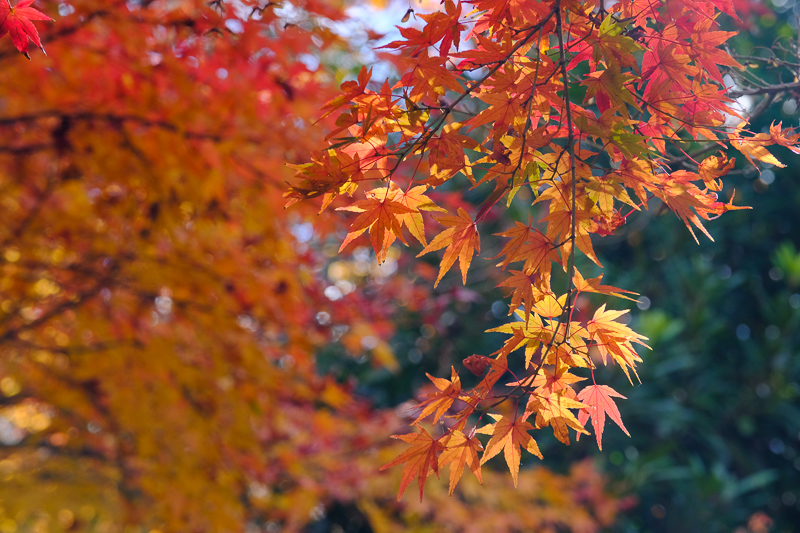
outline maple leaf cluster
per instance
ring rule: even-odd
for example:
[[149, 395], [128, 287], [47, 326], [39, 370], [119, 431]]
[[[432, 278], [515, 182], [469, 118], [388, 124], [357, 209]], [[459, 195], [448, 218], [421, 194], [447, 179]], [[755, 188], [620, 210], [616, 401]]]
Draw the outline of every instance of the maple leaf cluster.
[[[347, 283], [380, 291], [352, 290], [329, 296], [341, 281], [329, 273], [346, 262], [332, 259], [329, 244], [344, 227], [340, 216], [332, 210], [317, 217], [310, 205], [284, 211], [283, 189], [293, 173], [284, 164], [304, 162], [324, 136], [308, 129], [323, 102], [336, 98], [333, 68], [313, 69], [296, 58], [305, 53], [340, 55], [351, 50], [349, 43], [329, 30], [332, 22], [345, 17], [336, 1], [300, 0], [281, 12], [276, 3], [253, 0], [219, 1], [196, 0], [146, 1], [75, 0], [41, 3], [43, 12], [58, 4], [58, 20], [41, 28], [49, 56], [25, 62], [7, 40], [0, 71], [0, 332], [0, 529], [23, 531], [57, 529], [73, 531], [244, 531], [257, 524], [299, 532], [332, 505], [346, 508], [378, 529], [409, 531], [417, 521], [416, 511], [394, 501], [394, 485], [374, 471], [399, 451], [383, 432], [403, 425], [393, 409], [377, 409], [355, 393], [354, 381], [338, 379], [320, 361], [336, 353], [336, 363], [382, 374], [398, 367], [388, 341], [399, 299], [410, 308], [422, 306], [431, 295], [397, 274], [380, 278], [348, 266]], [[511, 497], [547, 512], [519, 516], [481, 496], [469, 503], [488, 522], [514, 524], [515, 529], [538, 530], [545, 524], [581, 530], [610, 523], [619, 505], [589, 465], [577, 465], [568, 475], [522, 473], [519, 482], [531, 492]], [[422, 212], [445, 215], [420, 189], [382, 189], [356, 205], [346, 206], [377, 245], [388, 248], [401, 229], [427, 245]], [[23, 17], [36, 21], [32, 3], [0, 1], [2, 20], [14, 37]], [[448, 527], [468, 526], [473, 519], [462, 504], [455, 519], [445, 505], [426, 513]], [[350, 156], [367, 162], [371, 148], [352, 146]], [[336, 129], [334, 115], [323, 126]]]
[[[289, 203], [322, 196], [322, 211], [336, 201], [346, 204], [337, 209], [359, 213], [341, 247], [367, 232], [379, 262], [396, 239], [407, 245], [405, 227], [423, 247], [419, 255], [443, 250], [436, 286], [457, 261], [464, 284], [475, 254], [480, 254], [482, 222], [515, 202], [528, 202], [529, 222], [513, 221], [510, 228], [494, 236], [507, 240], [495, 260], [503, 278], [497, 285], [509, 291], [511, 323], [489, 330], [511, 336], [492, 357], [468, 356], [464, 366], [482, 378], [476, 387], [464, 390], [455, 368], [450, 379], [430, 377], [438, 390], [421, 403], [415, 433], [396, 436], [411, 447], [383, 468], [404, 464], [399, 494], [417, 477], [421, 496], [427, 476], [449, 464], [451, 493], [466, 466], [480, 479], [482, 465], [502, 452], [516, 485], [523, 450], [542, 458], [532, 432], [549, 426], [560, 442], [589, 433], [588, 420], [600, 448], [607, 415], [627, 434], [614, 399], [625, 397], [594, 379], [598, 363], [619, 365], [631, 383], [646, 339], [623, 323], [624, 312], [599, 307], [590, 318], [576, 313], [576, 299], [585, 292], [633, 300], [636, 294], [601, 283], [602, 275], [587, 279], [577, 269], [579, 254], [603, 268], [593, 248], [593, 239], [614, 234], [632, 214], [658, 202], [676, 213], [694, 236], [696, 230], [711, 238], [703, 222], [743, 207], [721, 200], [723, 178], [735, 165], [723, 148], [737, 149], [752, 164], [782, 165], [766, 148], [776, 144], [796, 151], [800, 134], [775, 124], [768, 133], [752, 134], [728, 93], [724, 71], [743, 68], [724, 48], [735, 33], [719, 30], [719, 16], [736, 17], [731, 0], [623, 0], [602, 3], [574, 0], [516, 2], [444, 0], [442, 11], [420, 16], [420, 27], [400, 27], [401, 38], [385, 46], [397, 52], [403, 68], [398, 82], [373, 83], [366, 67], [322, 108], [326, 116], [339, 112], [326, 149], [296, 168], [296, 182], [286, 194]], [[438, 189], [452, 194], [480, 187], [491, 191], [478, 206], [458, 205], [453, 213], [436, 204]], [[527, 374], [509, 379], [509, 360], [519, 351]], [[429, 432], [421, 425], [428, 417], [433, 424], [446, 419], [442, 431]], [[554, 287], [553, 272], [565, 271], [563, 286]], [[503, 413], [489, 412], [505, 402], [513, 405]], [[428, 243], [425, 229], [438, 231]], [[479, 425], [486, 413], [494, 422]], [[490, 436], [484, 445], [476, 435]]]

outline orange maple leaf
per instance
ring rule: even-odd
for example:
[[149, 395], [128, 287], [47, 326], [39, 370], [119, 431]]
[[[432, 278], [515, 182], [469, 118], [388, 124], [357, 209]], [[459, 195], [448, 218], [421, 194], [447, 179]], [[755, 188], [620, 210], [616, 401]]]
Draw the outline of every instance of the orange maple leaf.
[[598, 102], [605, 102], [601, 109], [605, 110], [610, 107], [625, 110], [624, 104], [628, 104], [635, 108], [639, 108], [636, 102], [634, 95], [628, 87], [634, 81], [639, 77], [627, 73], [623, 73], [619, 70], [619, 66], [614, 66], [601, 71], [592, 72], [588, 74], [581, 84], [586, 86], [587, 90], [585, 98], [596, 97]]
[[460, 379], [455, 369], [451, 365], [451, 381], [443, 378], [438, 378], [426, 373], [427, 377], [431, 380], [440, 392], [430, 394], [426, 400], [420, 403], [419, 407], [424, 407], [422, 411], [414, 422], [415, 424], [426, 417], [435, 412], [433, 421], [434, 425], [439, 419], [452, 405], [459, 397], [461, 390], [461, 384]]
[[544, 296], [541, 301], [537, 302], [533, 309], [535, 313], [542, 317], [551, 318], [555, 318], [561, 316], [566, 308], [566, 295], [562, 295], [557, 298], [551, 293]]
[[347, 194], [352, 195], [358, 186], [358, 182], [364, 179], [360, 169], [360, 160], [342, 151], [328, 149], [312, 155], [312, 162], [299, 165], [287, 164], [288, 167], [296, 170], [296, 177], [300, 179], [300, 183], [290, 187], [283, 195], [288, 199], [284, 207], [288, 207], [301, 200], [323, 196], [322, 205], [319, 212], [323, 212], [339, 194]]
[[[619, 411], [612, 398], [615, 397], [626, 399], [625, 396], [618, 393], [613, 389], [604, 385], [590, 385], [581, 390], [578, 394], [578, 398], [589, 407], [580, 410], [578, 420], [583, 426], [590, 417], [591, 417], [599, 449], [602, 450], [602, 435], [604, 430], [605, 418], [606, 414], [624, 431], [626, 435], [630, 436], [622, 421]], [[575, 438], [579, 439], [580, 435]]]
[[428, 244], [425, 236], [423, 219], [420, 210], [446, 212], [446, 210], [435, 205], [431, 199], [424, 194], [429, 185], [422, 185], [415, 187], [402, 193], [396, 185], [392, 182], [393, 188], [398, 190], [394, 198], [397, 202], [409, 208], [412, 212], [400, 215], [399, 219], [409, 230], [413, 237], [424, 246]]
[[30, 20], [44, 20], [51, 21], [52, 19], [36, 9], [29, 7], [35, 0], [22, 0], [18, 2], [16, 6], [12, 7], [9, 0], [0, 0], [0, 37], [9, 33], [13, 43], [17, 49], [30, 59], [28, 55], [29, 40], [31, 41], [44, 52], [44, 50], [38, 32], [33, 24]]
[[650, 84], [663, 80], [667, 80], [675, 86], [687, 92], [691, 91], [690, 77], [695, 76], [699, 71], [698, 67], [690, 65], [691, 58], [677, 40], [677, 27], [672, 24], [664, 29], [654, 48], [651, 44], [649, 50], [645, 52], [642, 62], [642, 72], [641, 79], [648, 80]]
[[414, 210], [387, 196], [382, 188], [367, 192], [368, 198], [357, 202], [353, 205], [336, 209], [360, 213], [350, 227], [350, 231], [340, 247], [340, 252], [352, 241], [369, 229], [370, 239], [379, 264], [385, 261], [390, 246], [397, 237], [407, 245], [402, 233], [401, 216], [414, 213]]
[[[547, 233], [547, 238], [552, 242], [557, 242], [561, 236], [565, 240], [561, 247], [562, 260], [566, 260], [572, 248], [569, 238], [572, 230], [573, 212], [566, 210], [560, 210], [551, 213], [542, 219], [548, 222]], [[594, 229], [595, 225], [591, 218], [590, 214], [581, 210], [575, 211], [575, 241], [579, 249], [596, 264], [602, 268], [602, 265], [595, 254], [591, 241], [590, 234]]]
[[587, 330], [589, 334], [589, 339], [595, 341], [595, 347], [598, 349], [605, 365], [607, 356], [611, 355], [613, 360], [619, 363], [631, 383], [632, 383], [628, 370], [628, 366], [633, 370], [638, 379], [635, 369], [635, 363], [642, 361], [631, 344], [635, 342], [649, 349], [649, 346], [642, 342], [648, 338], [635, 332], [620, 322], [615, 321], [628, 310], [614, 311], [605, 309], [604, 303], [595, 313], [592, 319], [587, 325]]
[[797, 133], [796, 130], [788, 128], [786, 129], [782, 129], [782, 122], [775, 125], [773, 121], [769, 128], [771, 141], [774, 143], [787, 148], [796, 154], [800, 154], [800, 148], [797, 146], [800, 141], [800, 133]]
[[525, 417], [535, 413], [537, 427], [542, 427], [550, 425], [557, 439], [566, 444], [570, 444], [568, 428], [572, 428], [579, 433], [589, 434], [569, 409], [578, 409], [586, 407], [584, 404], [568, 397], [561, 392], [554, 392], [546, 395], [532, 394], [529, 399], [525, 412]]
[[580, 272], [576, 269], [573, 277], [573, 281], [575, 288], [578, 292], [588, 292], [608, 295], [626, 299], [631, 301], [638, 302], [636, 299], [626, 296], [622, 293], [630, 294], [638, 296], [638, 293], [621, 289], [608, 285], [601, 285], [602, 274], [596, 278], [584, 279]]
[[719, 178], [727, 173], [734, 167], [735, 159], [730, 159], [723, 153], [719, 151], [719, 156], [713, 155], [705, 158], [699, 166], [698, 171], [700, 176], [705, 184], [711, 191], [722, 191], [722, 183]]
[[445, 448], [438, 440], [434, 440], [424, 429], [419, 428], [419, 433], [414, 433], [403, 435], [393, 435], [392, 438], [398, 439], [412, 445], [392, 461], [381, 467], [381, 471], [394, 466], [405, 463], [397, 499], [401, 499], [403, 493], [413, 478], [417, 476], [420, 492], [420, 502], [422, 498], [425, 481], [431, 470], [438, 476], [438, 455]]
[[[440, 136], [432, 138], [429, 144], [429, 160], [430, 176], [426, 181], [429, 185], [436, 186], [441, 184], [462, 171], [466, 177], [475, 183], [469, 158], [464, 153], [464, 149], [476, 149], [479, 143], [467, 136], [451, 132], [456, 129], [453, 124], [449, 124], [443, 128]], [[455, 125], [461, 126], [456, 122]]]
[[517, 486], [521, 455], [521, 447], [543, 460], [543, 457], [536, 442], [527, 431], [534, 429], [534, 426], [520, 418], [513, 420], [501, 415], [488, 414], [497, 422], [481, 428], [476, 432], [493, 436], [487, 444], [480, 463], [482, 465], [502, 451], [512, 476], [515, 488]]
[[658, 198], [683, 221], [689, 230], [696, 242], [700, 243], [691, 225], [697, 228], [713, 242], [713, 238], [700, 220], [700, 216], [708, 220], [709, 204], [713, 200], [709, 198], [709, 194], [702, 191], [692, 182], [700, 177], [694, 173], [680, 170], [664, 176], [661, 188], [653, 190], [654, 195]]
[[417, 257], [442, 248], [447, 247], [444, 254], [437, 279], [434, 285], [435, 288], [444, 275], [453, 265], [458, 258], [461, 271], [463, 283], [466, 284], [466, 278], [468, 270], [475, 252], [480, 253], [480, 238], [474, 223], [469, 215], [462, 207], [457, 210], [458, 216], [446, 215], [434, 218], [443, 225], [449, 228], [436, 236], [433, 241], [420, 252]]
[[321, 120], [328, 116], [340, 107], [346, 104], [364, 93], [372, 75], [372, 69], [367, 70], [366, 66], [362, 66], [357, 81], [346, 81], [340, 86], [343, 93], [326, 103], [321, 109], [327, 111], [318, 119]]
[[[529, 366], [531, 360], [535, 352], [539, 349], [541, 345], [549, 343], [553, 336], [553, 331], [552, 327], [544, 325], [541, 318], [535, 313], [533, 320], [521, 321], [504, 324], [498, 327], [487, 330], [486, 332], [496, 332], [509, 334], [513, 336], [505, 341], [503, 348], [499, 349], [500, 354], [508, 355], [513, 351], [524, 345], [525, 347], [525, 369]], [[523, 317], [523, 312], [517, 309], [516, 315], [521, 318]]]
[[539, 271], [542, 277], [548, 276], [551, 268], [550, 261], [561, 262], [557, 251], [558, 247], [540, 232], [532, 228], [533, 222], [529, 216], [529, 222], [527, 226], [517, 221], [515, 228], [494, 235], [506, 237], [511, 239], [495, 258], [505, 255], [505, 259], [497, 265], [505, 269], [511, 262], [524, 261], [523, 271], [528, 274]]
[[716, 65], [721, 65], [743, 69], [745, 68], [740, 64], [723, 49], [722, 45], [729, 39], [737, 34], [737, 32], [715, 31], [709, 31], [716, 22], [709, 18], [698, 23], [693, 30], [691, 40], [689, 44], [691, 56], [696, 63], [702, 66], [709, 75], [720, 84], [724, 85], [723, 77]]
[[545, 298], [546, 293], [542, 291], [533, 284], [534, 279], [540, 279], [538, 274], [528, 275], [521, 271], [513, 270], [509, 270], [511, 276], [497, 285], [497, 287], [509, 287], [514, 289], [511, 296], [511, 302], [509, 306], [509, 315], [522, 306], [525, 313], [525, 322], [529, 320], [531, 309], [540, 301]]
[[458, 430], [454, 430], [447, 442], [445, 450], [439, 457], [439, 468], [450, 464], [450, 476], [449, 495], [452, 496], [455, 487], [462, 475], [465, 466], [469, 466], [478, 479], [479, 483], [482, 483], [481, 466], [478, 456], [478, 451], [483, 449], [481, 443], [473, 436], [467, 436]]
[[762, 133], [754, 135], [751, 137], [742, 137], [742, 131], [747, 122], [741, 122], [736, 128], [735, 132], [729, 135], [732, 146], [739, 150], [748, 160], [754, 167], [758, 168], [754, 161], [754, 159], [783, 168], [786, 166], [777, 159], [764, 146], [774, 144], [771, 135]]

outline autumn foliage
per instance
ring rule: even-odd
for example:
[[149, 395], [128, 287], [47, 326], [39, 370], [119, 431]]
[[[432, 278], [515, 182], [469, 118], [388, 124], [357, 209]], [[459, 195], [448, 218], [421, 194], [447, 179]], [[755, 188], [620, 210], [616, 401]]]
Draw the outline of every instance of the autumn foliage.
[[[617, 402], [625, 396], [594, 378], [599, 365], [619, 366], [632, 384], [646, 339], [627, 325], [626, 312], [608, 307], [638, 295], [603, 283], [593, 243], [616, 232], [635, 213], [661, 204], [705, 236], [705, 222], [738, 207], [721, 180], [735, 166], [734, 153], [749, 164], [782, 165], [766, 148], [775, 145], [797, 151], [798, 134], [777, 124], [759, 134], [748, 131], [747, 114], [735, 106], [724, 74], [742, 68], [724, 47], [733, 34], [718, 27], [721, 18], [737, 16], [727, 0], [584, 2], [577, 0], [444, 2], [439, 12], [405, 18], [400, 37], [380, 52], [397, 68], [397, 81], [375, 80], [367, 67], [339, 84], [334, 58], [356, 53], [333, 29], [345, 16], [339, 3], [313, 0], [283, 5], [255, 0], [19, 1], [0, 0], [1, 45], [0, 178], [0, 528], [120, 531], [127, 525], [170, 531], [241, 531], [252, 526], [296, 531], [343, 505], [377, 531], [458, 530], [592, 531], [612, 522], [622, 503], [607, 494], [603, 479], [584, 461], [564, 475], [520, 466], [527, 454], [540, 458], [543, 432], [566, 444], [591, 434], [599, 448], [608, 418], [627, 434]], [[397, 312], [420, 310], [431, 293], [400, 274], [387, 274], [345, 255], [360, 243], [372, 248], [378, 263], [395, 260], [397, 240], [438, 266], [429, 283], [434, 287], [487, 266], [508, 296], [510, 321], [491, 330], [505, 339], [493, 355], [463, 353], [463, 367], [430, 377], [431, 389], [404, 422], [402, 411], [376, 409], [356, 393], [356, 382], [321, 373], [320, 354], [336, 345], [345, 356], [391, 373], [400, 367], [389, 344]], [[402, 491], [446, 470], [447, 484], [430, 486], [423, 502], [395, 503], [390, 475]], [[339, 250], [339, 262], [359, 263], [348, 283], [334, 283], [328, 272]], [[501, 455], [519, 492], [485, 463]], [[414, 429], [391, 445], [386, 437], [410, 420]], [[591, 309], [578, 304], [588, 294], [602, 302]], [[511, 207], [523, 205], [525, 216], [513, 219]]]
[[[393, 488], [401, 473], [378, 474], [378, 468], [399, 452], [387, 437], [404, 423], [393, 409], [379, 410], [355, 392], [355, 380], [323, 374], [319, 354], [334, 345], [345, 357], [387, 373], [399, 367], [389, 342], [397, 309], [417, 309], [429, 294], [400, 275], [382, 274], [369, 266], [340, 289], [325, 273], [336, 253], [342, 213], [322, 213], [303, 205], [285, 211], [283, 193], [294, 172], [285, 164], [302, 165], [322, 142], [321, 128], [336, 129], [336, 116], [323, 119], [319, 129], [309, 130], [325, 101], [337, 101], [335, 65], [309, 66], [306, 53], [329, 59], [354, 54], [347, 42], [330, 29], [344, 16], [337, 2], [294, 2], [293, 12], [268, 2], [73, 0], [10, 3], [0, 0], [3, 31], [12, 38], [0, 41], [0, 301], [0, 524], [2, 531], [243, 531], [253, 527], [297, 531], [342, 505], [377, 531], [409, 531], [424, 521], [462, 528], [479, 520], [519, 529], [566, 528], [587, 531], [611, 522], [620, 505], [588, 463], [577, 463], [567, 475], [529, 471], [519, 474], [527, 493], [507, 493], [525, 512], [513, 511], [488, 493], [467, 493], [449, 505], [446, 492], [430, 491], [431, 501], [417, 506], [395, 504]], [[474, 247], [468, 214], [448, 215], [427, 199], [424, 186], [408, 189], [383, 188], [345, 208], [357, 218], [351, 232], [368, 231], [383, 260], [392, 240], [408, 241], [401, 228], [425, 243], [428, 210]], [[367, 148], [343, 145], [331, 159], [326, 152], [318, 160], [334, 166], [343, 157], [368, 162]], [[448, 451], [428, 463], [478, 467], [472, 455], [455, 453], [451, 439]], [[345, 102], [368, 91], [366, 73], [359, 82], [347, 82]], [[21, 56], [31, 41], [48, 55], [31, 50], [31, 62]], [[429, 241], [430, 249], [449, 247], [446, 236]], [[450, 407], [437, 397], [432, 412], [443, 413]], [[333, 169], [318, 179], [348, 180]], [[467, 452], [476, 439], [463, 435]]]
[[[503, 239], [503, 248], [493, 259], [509, 298], [509, 323], [488, 331], [508, 335], [504, 343], [492, 356], [471, 355], [463, 365], [481, 378], [474, 387], [464, 387], [456, 368], [448, 378], [429, 376], [436, 388], [420, 405], [412, 433], [397, 436], [408, 448], [383, 468], [403, 466], [400, 495], [416, 477], [421, 498], [427, 477], [449, 465], [451, 494], [467, 466], [480, 482], [484, 463], [502, 453], [515, 485], [525, 453], [543, 458], [535, 439], [547, 428], [564, 444], [592, 432], [600, 448], [607, 417], [627, 433], [616, 403], [625, 396], [594, 379], [598, 364], [618, 366], [633, 384], [647, 339], [626, 325], [625, 312], [602, 305], [586, 316], [576, 311], [578, 296], [591, 294], [632, 300], [636, 295], [581, 273], [602, 268], [592, 241], [613, 234], [631, 216], [657, 203], [673, 211], [691, 231], [712, 238], [704, 223], [736, 208], [733, 190], [723, 190], [722, 178], [735, 166], [728, 150], [737, 151], [751, 164], [782, 165], [766, 148], [774, 144], [798, 152], [798, 134], [776, 123], [765, 133], [748, 132], [745, 112], [735, 105], [724, 72], [743, 68], [724, 47], [734, 33], [720, 30], [720, 17], [737, 18], [730, 0], [611, 1], [549, 0], [521, 2], [445, 0], [440, 12], [420, 16], [419, 25], [400, 27], [402, 38], [384, 47], [397, 52], [401, 67], [399, 82], [374, 81], [367, 67], [323, 108], [325, 115], [338, 115], [326, 149], [317, 152], [310, 163], [295, 166], [298, 177], [287, 194], [289, 204], [321, 196], [323, 212], [331, 205], [356, 214], [342, 248], [366, 232], [379, 262], [396, 240], [409, 245], [408, 233], [423, 247], [417, 255], [442, 254], [435, 287], [458, 262], [463, 284], [481, 249], [481, 239]], [[507, 229], [495, 235], [480, 234], [489, 216], [506, 221]], [[523, 221], [502, 215], [515, 202], [523, 202], [529, 215]], [[477, 188], [485, 196], [476, 206], [451, 200]]]

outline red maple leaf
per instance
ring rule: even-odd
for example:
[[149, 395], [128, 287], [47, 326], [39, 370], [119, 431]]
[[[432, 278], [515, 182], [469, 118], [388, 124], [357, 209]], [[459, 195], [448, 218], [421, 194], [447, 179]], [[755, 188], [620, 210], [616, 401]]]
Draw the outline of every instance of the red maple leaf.
[[9, 0], [5, 0], [4, 3], [0, 0], [0, 37], [4, 36], [8, 32], [10, 34], [12, 41], [17, 49], [30, 59], [28, 53], [29, 39], [44, 52], [44, 50], [38, 33], [31, 20], [54, 20], [34, 8], [29, 7], [35, 0], [20, 0], [15, 7], [12, 7]]

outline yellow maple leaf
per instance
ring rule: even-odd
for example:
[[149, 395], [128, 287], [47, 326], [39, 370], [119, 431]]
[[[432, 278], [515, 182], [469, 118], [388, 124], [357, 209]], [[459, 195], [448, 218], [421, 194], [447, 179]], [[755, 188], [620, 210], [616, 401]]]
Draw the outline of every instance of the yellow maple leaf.
[[542, 455], [536, 442], [527, 431], [534, 429], [534, 426], [520, 418], [513, 420], [501, 415], [489, 414], [497, 422], [480, 428], [477, 432], [482, 434], [493, 435], [487, 444], [481, 460], [481, 466], [502, 451], [512, 476], [515, 488], [517, 487], [522, 448], [542, 459]]

